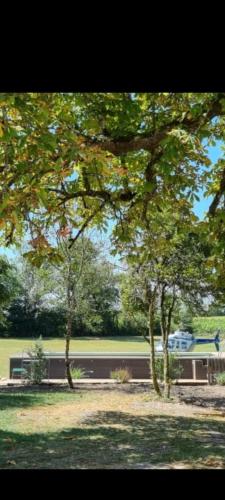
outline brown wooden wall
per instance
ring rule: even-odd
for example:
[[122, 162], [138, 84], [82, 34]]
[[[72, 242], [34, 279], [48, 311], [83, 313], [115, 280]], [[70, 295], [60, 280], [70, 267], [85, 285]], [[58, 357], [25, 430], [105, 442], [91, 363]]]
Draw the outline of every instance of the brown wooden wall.
[[210, 358], [208, 361], [208, 381], [209, 383], [213, 383], [214, 381], [214, 375], [217, 373], [225, 372], [225, 358], [219, 356], [215, 358]]
[[[150, 378], [149, 358], [141, 357], [122, 357], [118, 358], [114, 357], [92, 357], [71, 357], [71, 365], [75, 367], [79, 367], [84, 369], [86, 373], [86, 377], [90, 378], [101, 379], [110, 378], [111, 371], [120, 368], [129, 368], [133, 378], [138, 379], [146, 379]], [[176, 361], [183, 367], [183, 372], [179, 378], [184, 379], [190, 379], [207, 380], [208, 375], [207, 364], [207, 359], [203, 359], [193, 360], [192, 358], [186, 359], [181, 358]], [[51, 357], [47, 359], [47, 369], [48, 373], [46, 378], [53, 379], [65, 379], [65, 362], [63, 357]], [[10, 378], [12, 378], [12, 372], [13, 368], [20, 368], [25, 366], [23, 359], [14, 357], [10, 359]]]

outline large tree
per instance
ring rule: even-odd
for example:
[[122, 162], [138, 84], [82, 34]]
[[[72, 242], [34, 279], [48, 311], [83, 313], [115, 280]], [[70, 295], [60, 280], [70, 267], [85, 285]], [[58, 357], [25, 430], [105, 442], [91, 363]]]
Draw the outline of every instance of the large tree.
[[[141, 231], [150, 229], [150, 217], [156, 218], [167, 207], [173, 207], [176, 212], [191, 208], [203, 183], [207, 193], [213, 196], [206, 223], [206, 231], [216, 239], [219, 258], [223, 260], [225, 238], [223, 196], [225, 188], [225, 172], [223, 156], [213, 166], [208, 157], [207, 145], [214, 145], [216, 140], [224, 141], [225, 106], [225, 93], [86, 93], [56, 93], [51, 94], [23, 93], [19, 94], [1, 94], [0, 158], [1, 162], [0, 196], [1, 228], [3, 240], [7, 245], [20, 238], [23, 229], [29, 232], [32, 249], [29, 253], [30, 258], [38, 263], [47, 256], [53, 261], [58, 258], [57, 249], [53, 248], [48, 229], [58, 222], [63, 232], [70, 224], [74, 230], [69, 243], [70, 247], [90, 224], [104, 227], [107, 216], [116, 219], [114, 235], [117, 248], [124, 242], [133, 240], [133, 227]], [[152, 301], [155, 292], [151, 289]]]
[[[224, 190], [225, 167], [223, 158], [214, 167], [208, 158], [207, 145], [224, 139], [225, 107], [225, 93], [51, 93], [11, 93], [0, 95], [1, 126], [0, 131], [0, 164], [1, 228], [4, 234], [4, 241], [9, 244], [21, 236], [21, 225], [31, 232], [31, 240], [34, 253], [51, 254], [51, 243], [48, 238], [48, 229], [57, 219], [63, 228], [69, 223], [74, 225], [76, 231], [75, 238], [91, 223], [103, 225], [106, 213], [120, 222], [136, 219], [138, 224], [145, 219], [148, 211], [157, 206], [159, 211], [168, 199], [179, 205], [186, 199], [193, 202], [200, 183], [204, 183], [214, 198], [209, 211], [213, 216], [219, 208]], [[121, 222], [116, 230], [119, 238], [124, 238], [124, 230]], [[76, 217], [71, 209], [76, 201]]]

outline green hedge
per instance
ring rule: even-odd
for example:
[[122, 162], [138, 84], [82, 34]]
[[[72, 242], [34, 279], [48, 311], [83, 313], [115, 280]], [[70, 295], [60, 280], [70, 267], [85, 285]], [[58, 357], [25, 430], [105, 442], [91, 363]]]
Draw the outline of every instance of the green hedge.
[[213, 316], [211, 317], [197, 317], [193, 318], [193, 331], [195, 335], [199, 335], [212, 334], [212, 335], [219, 329], [221, 332], [221, 334], [225, 334], [225, 316]]

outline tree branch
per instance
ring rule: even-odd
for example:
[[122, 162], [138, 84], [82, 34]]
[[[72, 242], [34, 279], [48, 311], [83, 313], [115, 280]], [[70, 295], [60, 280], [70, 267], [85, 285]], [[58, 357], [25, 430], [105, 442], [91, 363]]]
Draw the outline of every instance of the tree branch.
[[115, 140], [89, 140], [85, 143], [88, 145], [98, 145], [103, 150], [108, 151], [117, 156], [142, 149], [151, 152], [153, 151], [174, 127], [180, 127], [190, 131], [190, 132], [194, 132], [202, 125], [203, 125], [217, 116], [224, 115], [225, 111], [222, 106], [221, 100], [225, 98], [225, 93], [218, 93], [214, 99], [205, 104], [205, 108], [199, 117], [191, 117], [185, 116], [183, 120], [179, 119], [172, 120], [170, 123], [164, 125], [160, 128], [150, 135], [147, 133], [127, 139]]
[[61, 196], [61, 200], [59, 205], [63, 204], [68, 201], [73, 199], [87, 197], [103, 199], [106, 202], [111, 202], [111, 198], [114, 201], [130, 201], [134, 198], [136, 194], [127, 189], [128, 190], [121, 190], [117, 192], [116, 197], [113, 192], [111, 193], [105, 190], [95, 190], [91, 189], [87, 190], [81, 190], [71, 193], [66, 192], [59, 189], [53, 188], [46, 188], [50, 192], [55, 192]]
[[84, 231], [88, 225], [95, 216], [96, 215], [100, 212], [105, 205], [106, 203], [106, 201], [103, 201], [100, 205], [100, 206], [96, 208], [92, 214], [88, 217], [82, 225], [80, 229], [75, 237], [70, 239], [70, 243], [68, 247], [70, 249], [75, 242]]
[[220, 202], [222, 196], [225, 192], [225, 170], [224, 168], [221, 179], [219, 188], [216, 194], [215, 195], [213, 200], [208, 210], [208, 215], [210, 216], [214, 216], [216, 212], [216, 210]]
[[[154, 164], [163, 156], [163, 149], [158, 150], [161, 142], [174, 127], [179, 127], [187, 130], [193, 133], [217, 116], [225, 115], [225, 111], [220, 101], [225, 98], [225, 93], [217, 93], [216, 96], [205, 104], [199, 117], [190, 116], [188, 112], [183, 119], [175, 119], [155, 130], [149, 135], [149, 132], [144, 134], [122, 139], [97, 139], [85, 138], [85, 144], [90, 147], [94, 145], [103, 150], [108, 151], [116, 156], [120, 156], [131, 152], [143, 149], [152, 153], [152, 157], [146, 168], [145, 175], [146, 182], [155, 182]], [[53, 191], [60, 195], [61, 199], [59, 205], [63, 204], [69, 200], [82, 197], [98, 198], [107, 202], [117, 201], [128, 202], [136, 199], [136, 193], [131, 191], [126, 187], [115, 193], [102, 189], [91, 189], [86, 173], [83, 170], [84, 189], [70, 193], [63, 190], [48, 188], [49, 191]], [[225, 189], [225, 173], [224, 180], [210, 207], [209, 214], [213, 215], [219, 203], [221, 197]], [[146, 193], [144, 197], [143, 217], [146, 218], [148, 203], [157, 188], [157, 184], [151, 193]]]

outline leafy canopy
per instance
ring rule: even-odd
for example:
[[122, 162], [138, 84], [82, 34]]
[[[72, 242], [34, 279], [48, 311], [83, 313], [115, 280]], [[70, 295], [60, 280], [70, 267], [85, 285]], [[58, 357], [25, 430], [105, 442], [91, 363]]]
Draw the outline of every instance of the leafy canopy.
[[4, 245], [19, 241], [23, 231], [29, 232], [33, 253], [56, 258], [48, 232], [57, 223], [63, 231], [72, 224], [74, 232], [71, 236], [71, 243], [91, 223], [105, 229], [107, 217], [114, 217], [118, 223], [114, 232], [120, 241], [130, 240], [129, 223], [141, 227], [152, 212], [175, 204], [177, 208], [192, 205], [196, 199], [199, 187], [204, 183], [208, 194], [214, 195], [209, 214], [215, 216], [220, 209], [225, 186], [225, 165], [223, 156], [212, 166], [207, 153], [207, 145], [213, 145], [218, 140], [224, 141], [225, 105], [225, 93], [42, 93], [1, 93], [0, 101], [0, 228]]

